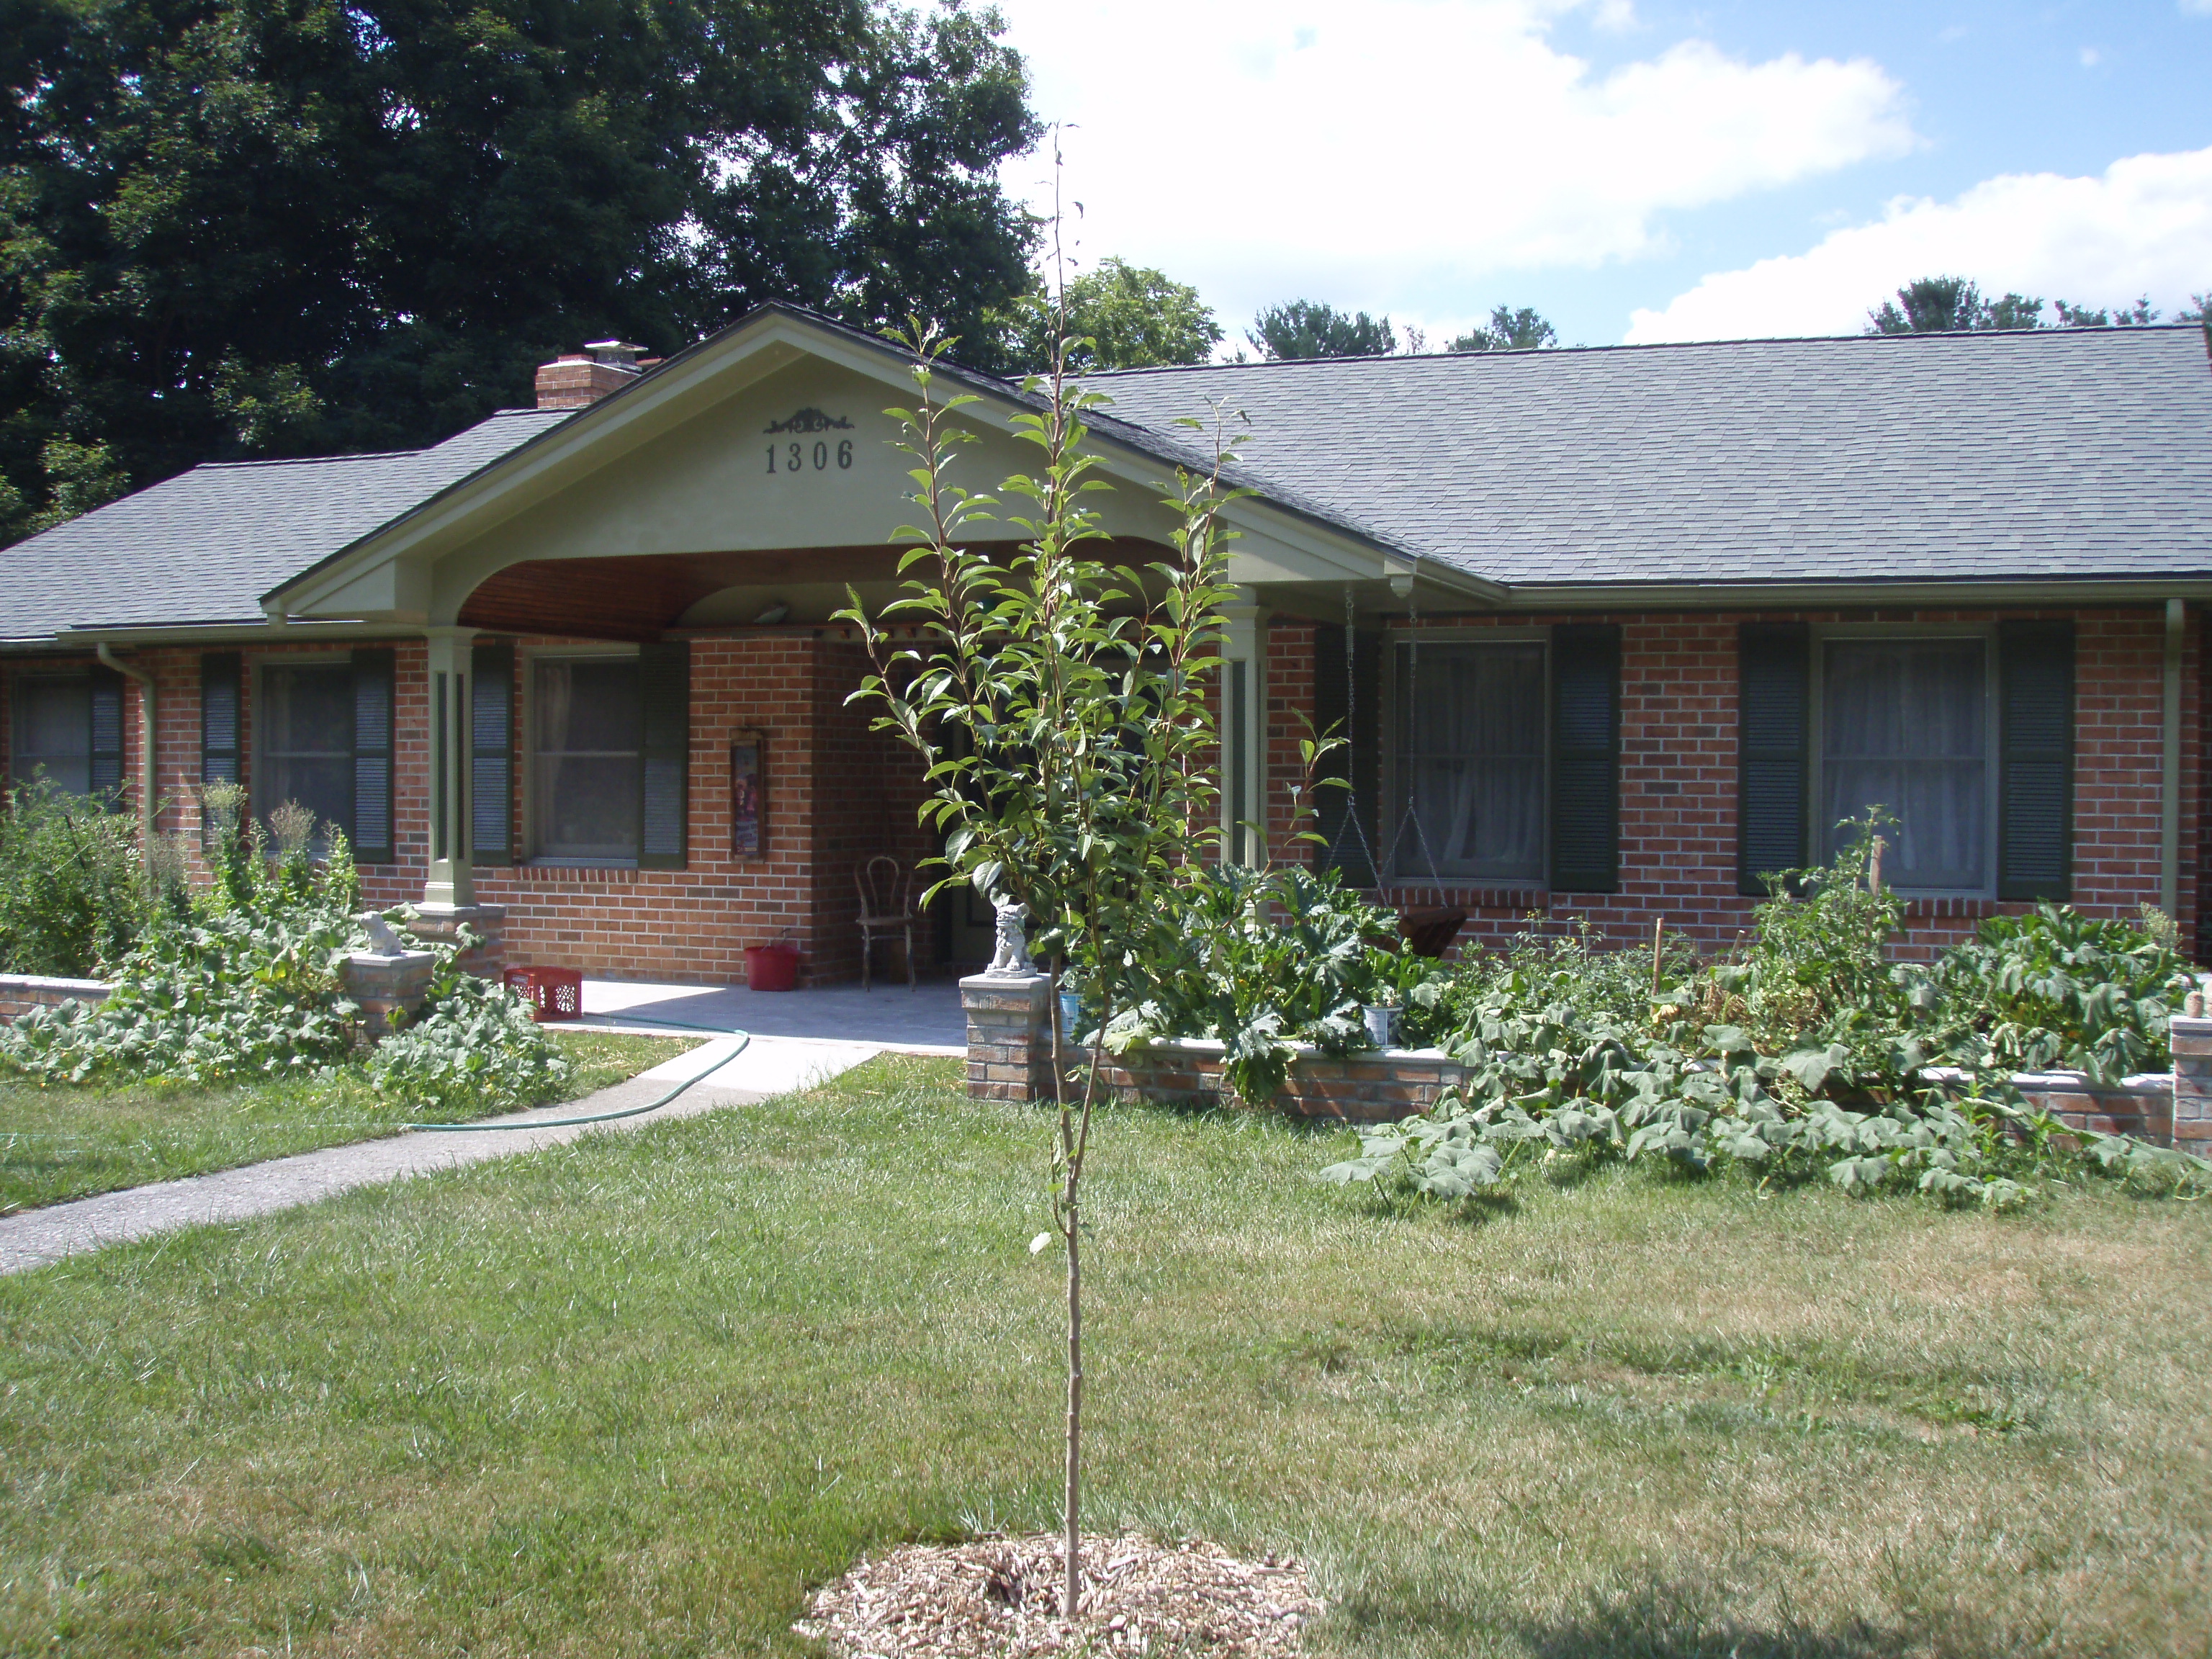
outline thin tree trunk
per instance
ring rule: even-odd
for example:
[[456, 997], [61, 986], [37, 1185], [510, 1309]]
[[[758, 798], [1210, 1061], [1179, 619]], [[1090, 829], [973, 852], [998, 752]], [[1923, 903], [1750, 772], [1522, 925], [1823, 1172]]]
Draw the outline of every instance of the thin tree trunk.
[[1065, 1555], [1064, 1616], [1071, 1621], [1078, 1617], [1081, 1583], [1080, 1571], [1079, 1487], [1082, 1389], [1081, 1267], [1076, 1176], [1071, 1174], [1066, 1190], [1067, 1259], [1067, 1380], [1065, 1460]]

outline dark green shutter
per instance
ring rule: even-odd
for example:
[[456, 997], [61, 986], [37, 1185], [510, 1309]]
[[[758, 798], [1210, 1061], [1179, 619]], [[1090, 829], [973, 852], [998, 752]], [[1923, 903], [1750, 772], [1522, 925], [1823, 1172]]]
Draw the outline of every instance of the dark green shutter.
[[685, 866], [687, 848], [690, 672], [688, 641], [641, 646], [640, 653], [641, 732], [640, 868], [678, 870]]
[[1744, 623], [1739, 639], [1739, 892], [1762, 897], [1769, 893], [1764, 876], [1805, 866], [1809, 780], [1809, 630], [1802, 623]]
[[2075, 708], [2075, 630], [2071, 622], [2009, 621], [1999, 625], [1999, 864], [1997, 893], [2001, 900], [2064, 902], [2070, 893]]
[[89, 688], [88, 793], [96, 799], [110, 803], [121, 793], [124, 769], [124, 699], [122, 675], [103, 665], [92, 669]]
[[202, 745], [200, 775], [203, 783], [240, 781], [240, 690], [242, 671], [241, 657], [236, 653], [210, 653], [201, 657], [201, 697]]
[[351, 653], [354, 714], [354, 823], [351, 833], [354, 857], [363, 865], [394, 863], [393, 750], [395, 652], [387, 647], [355, 649]]
[[1554, 891], [1615, 892], [1620, 887], [1619, 761], [1620, 631], [1615, 624], [1557, 626], [1552, 632], [1550, 885]]
[[471, 860], [477, 865], [503, 866], [513, 864], [514, 649], [511, 641], [477, 644], [472, 651], [471, 757]]

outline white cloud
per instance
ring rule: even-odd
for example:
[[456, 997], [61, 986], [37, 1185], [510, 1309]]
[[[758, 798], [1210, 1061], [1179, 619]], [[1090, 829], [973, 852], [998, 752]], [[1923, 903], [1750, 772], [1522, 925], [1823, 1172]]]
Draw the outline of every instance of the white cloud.
[[2100, 177], [2076, 178], [2045, 173], [2000, 176], [1976, 185], [1950, 203], [1900, 198], [1875, 223], [1835, 231], [1806, 253], [1762, 260], [1746, 269], [1710, 275], [1661, 310], [1636, 310], [1626, 338], [1632, 343], [1674, 340], [1858, 332], [1869, 307], [1920, 276], [1950, 274], [1970, 277], [1989, 295], [2011, 290], [2102, 307], [2146, 295], [2168, 311], [2212, 283], [2212, 149], [2179, 154], [2137, 155], [2114, 162]]
[[[1437, 320], [1489, 295], [1494, 272], [1635, 257], [1667, 247], [1666, 216], [1908, 151], [1916, 145], [1900, 85], [1872, 60], [1807, 59], [1793, 52], [1753, 63], [1692, 39], [1601, 74], [1552, 41], [1563, 0], [1290, 0], [1269, 9], [1214, 0], [1004, 0], [1011, 43], [1030, 57], [1039, 114], [1076, 124], [1065, 138], [1068, 193], [1087, 205], [1079, 234], [1086, 258], [1115, 253], [1196, 283], [1229, 319], [1297, 293]], [[1008, 187], [1039, 204], [1049, 198], [1037, 158], [1006, 168]], [[1633, 6], [1602, 0], [1584, 9], [1601, 28], [1632, 22]]]

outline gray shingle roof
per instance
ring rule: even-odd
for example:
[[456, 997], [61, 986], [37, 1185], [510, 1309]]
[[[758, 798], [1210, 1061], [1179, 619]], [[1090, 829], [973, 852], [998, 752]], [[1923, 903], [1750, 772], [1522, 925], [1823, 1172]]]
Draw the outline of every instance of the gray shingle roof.
[[574, 411], [502, 410], [439, 445], [421, 450], [289, 461], [206, 464], [0, 551], [0, 640], [44, 639], [65, 628], [258, 622], [260, 593], [351, 543], [566, 418]]
[[[1170, 463], [1198, 459], [1194, 435], [1171, 424], [1218, 401], [1252, 417], [1239, 477], [1285, 506], [1397, 548], [1518, 586], [2185, 577], [2212, 574], [2212, 369], [2196, 328], [2136, 328], [1999, 334], [1757, 341], [1662, 347], [1341, 360], [1124, 372], [1091, 378], [1116, 400], [1097, 431]], [[574, 411], [512, 410], [422, 451], [295, 461], [206, 465], [0, 552], [0, 641], [45, 639], [64, 629], [258, 622], [258, 598], [569, 418]], [[956, 369], [956, 376], [1020, 400], [1018, 390]]]
[[2135, 328], [1993, 334], [1782, 340], [1446, 356], [1390, 357], [1128, 372], [1094, 377], [1123, 420], [1158, 428], [1216, 398], [1251, 415], [1246, 468], [1262, 480], [1296, 488], [1394, 544], [1517, 586], [2197, 575], [2212, 571], [2212, 378], [2203, 335], [2195, 328]]

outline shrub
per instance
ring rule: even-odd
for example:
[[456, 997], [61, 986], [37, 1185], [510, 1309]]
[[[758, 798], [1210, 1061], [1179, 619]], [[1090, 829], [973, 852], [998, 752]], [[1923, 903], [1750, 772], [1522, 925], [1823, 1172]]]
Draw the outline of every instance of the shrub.
[[1431, 1000], [1443, 969], [1396, 949], [1395, 917], [1344, 888], [1337, 873], [1285, 866], [1258, 871], [1234, 865], [1187, 866], [1120, 962], [1087, 967], [1089, 977], [1112, 979], [1122, 1013], [1106, 1031], [1106, 1046], [1120, 1053], [1162, 1037], [1211, 1037], [1224, 1042], [1224, 1072], [1240, 1097], [1262, 1103], [1281, 1089], [1297, 1042], [1311, 1042], [1336, 1055], [1371, 1046], [1362, 1019], [1362, 1004], [1385, 1001], [1405, 1005]]
[[222, 878], [205, 901], [159, 918], [117, 968], [115, 988], [102, 1003], [33, 1011], [0, 1032], [0, 1058], [44, 1085], [133, 1078], [173, 1079], [203, 1085], [246, 1077], [308, 1073], [346, 1059], [353, 1048], [357, 1008], [343, 996], [336, 963], [359, 939], [349, 909], [358, 890], [343, 836], [332, 828], [330, 858], [319, 868], [307, 855], [304, 839], [271, 860], [258, 830], [231, 830], [220, 860]]
[[477, 940], [465, 929], [458, 944], [439, 945], [428, 997], [417, 1018], [383, 1039], [370, 1053], [367, 1068], [374, 1087], [411, 1109], [473, 1115], [537, 1104], [553, 1097], [569, 1073], [569, 1063], [535, 1021], [528, 1003], [499, 985], [463, 971], [459, 959]]
[[[1656, 1155], [1694, 1170], [1735, 1164], [1787, 1179], [1822, 1172], [1849, 1192], [1906, 1187], [1944, 1200], [2004, 1206], [2026, 1200], [2036, 1175], [2056, 1168], [2104, 1170], [2153, 1188], [2212, 1188], [2212, 1163], [2118, 1137], [2064, 1135], [2054, 1120], [2026, 1106], [2008, 1079], [2016, 1070], [2062, 1063], [2106, 1079], [2162, 1059], [2173, 1001], [2188, 983], [2170, 943], [2122, 922], [2096, 922], [2048, 904], [2029, 915], [1994, 919], [1928, 970], [1887, 960], [1902, 903], [1879, 883], [1879, 814], [1864, 821], [1832, 867], [1778, 878], [1750, 945], [1734, 959], [1703, 969], [1690, 952], [1595, 951], [1583, 937], [1546, 940], [1527, 934], [1499, 960], [1467, 964], [1437, 1000], [1468, 1079], [1427, 1116], [1366, 1133], [1359, 1155], [1323, 1171], [1334, 1181], [1373, 1181], [1438, 1197], [1460, 1198], [1510, 1177], [1532, 1152], [1593, 1159]], [[1936, 1076], [1936, 1066], [1965, 1067], [1964, 1087]]]
[[1932, 977], [1937, 1007], [1948, 1027], [1944, 1045], [1958, 1063], [2013, 1073], [2065, 1066], [2103, 1083], [2168, 1064], [2168, 1021], [2190, 983], [2185, 964], [2174, 950], [2146, 930], [2118, 921], [2091, 921], [2069, 908], [2045, 903], [2027, 915], [1992, 917], [1982, 924], [1976, 939], [1945, 953]]
[[0, 971], [73, 977], [103, 976], [131, 952], [151, 914], [133, 818], [94, 801], [64, 793], [42, 776], [33, 782], [8, 787], [0, 816]]

